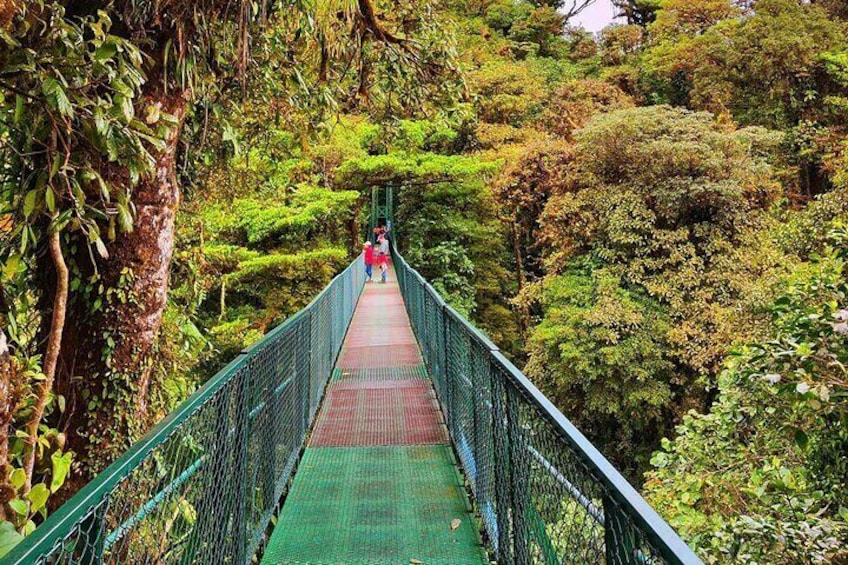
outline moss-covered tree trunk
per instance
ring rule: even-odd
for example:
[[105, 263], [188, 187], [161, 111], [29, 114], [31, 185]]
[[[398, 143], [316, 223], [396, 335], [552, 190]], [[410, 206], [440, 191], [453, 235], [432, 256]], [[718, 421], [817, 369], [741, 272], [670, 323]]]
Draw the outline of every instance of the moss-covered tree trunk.
[[[98, 260], [97, 271], [105, 291], [76, 302], [62, 348], [63, 360], [59, 391], [68, 397], [69, 413], [66, 417], [69, 444], [90, 473], [96, 473], [117, 456], [152, 423], [150, 411], [151, 383], [158, 337], [167, 301], [170, 265], [174, 248], [175, 220], [180, 194], [175, 165], [180, 136], [187, 109], [188, 92], [177, 89], [166, 90], [160, 80], [148, 84], [143, 101], [144, 106], [151, 104], [177, 119], [170, 131], [163, 150], [155, 152], [155, 172], [132, 188], [132, 200], [136, 211], [133, 231], [119, 235], [108, 247], [109, 256]], [[104, 170], [103, 177], [114, 183], [128, 183], [126, 171]], [[79, 255], [77, 263], [85, 276], [85, 255]], [[92, 307], [95, 300], [101, 301], [99, 308]], [[87, 477], [79, 476], [76, 481], [84, 481]]]

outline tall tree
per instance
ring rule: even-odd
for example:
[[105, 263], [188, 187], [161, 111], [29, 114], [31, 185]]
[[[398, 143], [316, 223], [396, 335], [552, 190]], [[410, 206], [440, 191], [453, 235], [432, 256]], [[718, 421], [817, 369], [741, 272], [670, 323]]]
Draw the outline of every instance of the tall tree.
[[[305, 3], [204, 0], [176, 0], [154, 3], [137, 0], [92, 2], [39, 0], [4, 4], [5, 27], [0, 39], [7, 47], [0, 52], [3, 121], [8, 120], [8, 143], [3, 145], [2, 212], [11, 214], [13, 227], [3, 254], [29, 266], [29, 277], [40, 290], [42, 317], [33, 351], [43, 350], [45, 379], [36, 391], [29, 429], [29, 462], [34, 456], [43, 406], [59, 392], [68, 402], [62, 425], [89, 472], [97, 472], [150, 424], [151, 378], [168, 291], [169, 269], [174, 250], [175, 217], [182, 195], [177, 165], [194, 103], [205, 98], [226, 96], [229, 89], [246, 85], [257, 50], [270, 47], [264, 31], [289, 31], [290, 45], [272, 45], [289, 55], [291, 75], [315, 76], [320, 84], [336, 79], [330, 70], [340, 66], [358, 68], [356, 96], [364, 99], [375, 82], [375, 74], [389, 58], [405, 68], [401, 74], [408, 84], [420, 74], [413, 62], [420, 54], [405, 35], [417, 32], [419, 23], [406, 8], [396, 30], [387, 28], [371, 0], [340, 0], [313, 7]], [[309, 64], [318, 70], [312, 75], [302, 73]]]
[[619, 10], [618, 17], [625, 17], [628, 24], [645, 27], [655, 20], [657, 11], [661, 5], [661, 0], [611, 0], [614, 7]]

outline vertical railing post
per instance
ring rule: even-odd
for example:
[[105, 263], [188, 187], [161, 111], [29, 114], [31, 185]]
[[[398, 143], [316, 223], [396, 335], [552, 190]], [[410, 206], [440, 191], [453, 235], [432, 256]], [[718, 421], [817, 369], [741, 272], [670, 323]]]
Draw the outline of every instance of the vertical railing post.
[[488, 367], [491, 378], [491, 382], [493, 406], [493, 431], [496, 459], [501, 464], [495, 465], [495, 493], [498, 536], [497, 551], [498, 563], [502, 565], [513, 565], [514, 561], [511, 549], [511, 519], [512, 503], [510, 494], [512, 468], [508, 443], [505, 400], [505, 389], [503, 380], [494, 367], [494, 360], [490, 360]]
[[[309, 415], [310, 420], [313, 414], [313, 397], [316, 386], [316, 363], [314, 351], [314, 345], [312, 337], [315, 330], [315, 320], [316, 318], [315, 309], [311, 309], [308, 316], [309, 324], [309, 336], [310, 336], [308, 352], [308, 358], [309, 370], [308, 372], [309, 390], [307, 402], [307, 411]], [[316, 310], [319, 306], [319, 303], [316, 303]]]
[[[307, 332], [298, 327], [297, 338], [298, 346], [294, 355], [296, 370], [296, 378], [300, 384], [299, 389], [301, 396], [297, 400], [300, 402], [303, 416], [302, 423], [303, 437], [305, 437], [311, 418], [311, 393], [312, 389], [311, 370], [312, 315], [312, 311], [310, 308], [309, 315], [300, 325], [306, 325]], [[302, 355], [306, 359], [305, 363], [299, 362], [302, 358]]]
[[629, 518], [609, 494], [605, 494], [603, 498], [604, 518], [604, 535], [606, 563], [610, 565], [633, 565], [637, 564], [636, 553], [636, 538], [634, 529], [630, 524]]
[[309, 384], [308, 379], [304, 379], [299, 370], [298, 358], [302, 339], [300, 328], [296, 327], [294, 331], [294, 347], [288, 364], [288, 369], [275, 382], [283, 383], [288, 377], [292, 380], [290, 385], [292, 392], [291, 402], [293, 411], [292, 418], [297, 426], [292, 435], [295, 441], [300, 442], [305, 438], [308, 419], [308, 411]]
[[[456, 430], [456, 388], [459, 384], [457, 378], [452, 378], [444, 380], [444, 391], [446, 399], [445, 403], [447, 412], [446, 417], [451, 434], [455, 441], [459, 439], [454, 433]], [[456, 367], [454, 372], [458, 375], [463, 373], [463, 367]]]
[[473, 444], [475, 467], [475, 495], [482, 501], [486, 501], [488, 494], [483, 492], [486, 484], [487, 463], [482, 443], [483, 437], [483, 414], [490, 415], [490, 411], [486, 405], [485, 390], [491, 391], [491, 383], [485, 383], [489, 386], [484, 387], [483, 376], [477, 374], [476, 357], [470, 347], [467, 353], [469, 360], [468, 366], [472, 367], [471, 376], [473, 401], [472, 405], [473, 431]]
[[[448, 349], [451, 343], [449, 333], [449, 328], [447, 320], [446, 306], [442, 303], [439, 308], [441, 323], [441, 332], [442, 336], [441, 340], [442, 364], [442, 373], [440, 380], [444, 383], [448, 383], [454, 380], [450, 375], [449, 366], [449, 359], [450, 355]], [[449, 413], [445, 414], [446, 423], [450, 435], [453, 436], [453, 430], [450, 419]]]

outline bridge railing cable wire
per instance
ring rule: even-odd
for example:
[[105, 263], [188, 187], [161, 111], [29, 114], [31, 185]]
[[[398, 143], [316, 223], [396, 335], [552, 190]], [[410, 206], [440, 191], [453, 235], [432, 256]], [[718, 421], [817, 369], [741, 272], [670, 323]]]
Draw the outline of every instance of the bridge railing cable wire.
[[559, 411], [501, 352], [490, 340], [448, 305], [425, 279], [406, 262], [394, 248], [394, 264], [411, 323], [436, 390], [455, 449], [472, 491], [475, 506], [498, 562], [503, 565], [541, 564], [545, 565], [584, 564], [624, 565], [641, 564], [702, 565], [701, 561], [594, 446]]
[[336, 277], [310, 304], [239, 355], [151, 431], [46, 520], [36, 531], [0, 560], [1, 565], [138, 563], [163, 564], [249, 564], [265, 539], [266, 530], [293, 473], [364, 284], [364, 269], [359, 258]]

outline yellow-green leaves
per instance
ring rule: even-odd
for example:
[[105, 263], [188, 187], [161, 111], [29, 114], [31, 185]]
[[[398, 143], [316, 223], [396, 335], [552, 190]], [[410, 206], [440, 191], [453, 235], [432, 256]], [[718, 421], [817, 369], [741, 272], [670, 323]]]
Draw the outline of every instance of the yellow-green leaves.
[[16, 531], [12, 523], [4, 521], [0, 521], [0, 558], [5, 555], [23, 539], [23, 536]]
[[20, 468], [15, 468], [10, 475], [10, 483], [13, 488], [17, 490], [21, 488], [25, 484], [26, 478], [26, 472]]
[[64, 483], [70, 470], [72, 459], [72, 454], [69, 452], [63, 453], [56, 451], [51, 456], [52, 472], [50, 490], [51, 493], [55, 493]]
[[44, 508], [50, 493], [48, 488], [44, 483], [40, 483], [32, 487], [29, 493], [27, 493], [26, 498], [30, 503], [30, 512], [34, 513], [38, 512]]
[[112, 59], [118, 52], [118, 43], [113, 39], [106, 39], [95, 51], [93, 57], [95, 61], [104, 62]]

